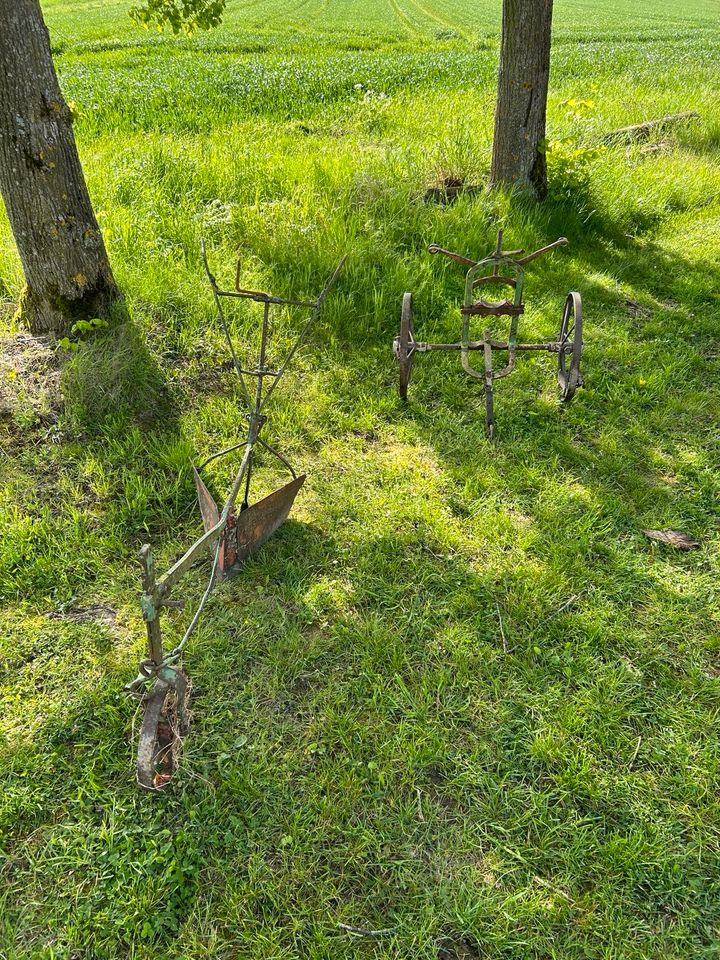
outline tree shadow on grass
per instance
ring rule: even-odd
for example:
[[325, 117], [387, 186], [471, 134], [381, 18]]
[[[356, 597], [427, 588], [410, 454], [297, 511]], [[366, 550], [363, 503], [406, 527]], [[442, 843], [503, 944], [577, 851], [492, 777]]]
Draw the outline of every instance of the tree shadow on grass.
[[[106, 937], [118, 953], [131, 944], [169, 942], [177, 933], [179, 923], [195, 901], [200, 866], [199, 845], [185, 833], [183, 797], [168, 795], [161, 801], [140, 791], [134, 780], [134, 753], [141, 716], [140, 707], [121, 691], [132, 673], [123, 651], [122, 634], [105, 623], [99, 629], [113, 645], [98, 656], [98, 624], [38, 616], [18, 625], [15, 657], [0, 670], [0, 696], [8, 705], [3, 725], [10, 735], [0, 735], [0, 773], [3, 801], [0, 805], [0, 870], [6, 895], [3, 934], [22, 929], [29, 913], [33, 916], [32, 936], [38, 939], [52, 936], [57, 943], [87, 950]], [[80, 911], [66, 876], [69, 863], [91, 880]]]
[[[18, 512], [0, 549], [0, 594], [10, 600], [21, 597], [45, 610], [48, 604], [86, 606], [87, 590], [118, 557], [129, 557], [147, 537], [147, 531], [158, 526], [167, 529], [192, 499], [192, 485], [188, 445], [181, 435], [176, 399], [156, 358], [146, 346], [140, 328], [128, 321], [91, 337], [63, 361], [58, 378], [56, 350], [44, 347], [43, 394], [33, 395], [8, 420], [6, 452], [11, 456], [3, 461], [3, 480]], [[24, 361], [25, 376], [16, 378], [18, 396], [39, 378], [34, 368]]]
[[100, 436], [109, 429], [115, 433], [124, 425], [136, 424], [146, 430], [154, 429], [169, 433], [177, 430], [178, 413], [160, 366], [149, 350], [139, 327], [129, 319], [83, 344], [64, 366], [61, 379], [64, 401], [64, 425], [67, 432], [89, 436]]
[[[618, 626], [601, 634], [584, 602], [560, 612], [545, 595], [547, 565], [540, 559], [525, 566], [478, 565], [419, 516], [374, 529], [364, 507], [352, 504], [347, 537], [323, 516], [314, 524], [291, 521], [215, 597], [187, 660], [190, 672], [208, 693], [199, 700], [177, 785], [161, 798], [134, 797], [123, 736], [123, 711], [88, 684], [58, 725], [46, 730], [45, 770], [54, 776], [33, 798], [33, 816], [22, 832], [37, 824], [41, 808], [62, 810], [62, 828], [81, 827], [82, 847], [62, 849], [69, 862], [82, 855], [88, 895], [111, 906], [73, 921], [73, 948], [97, 938], [164, 948], [184, 924], [197, 922], [199, 898], [228, 936], [271, 928], [286, 946], [294, 941], [289, 917], [329, 939], [337, 917], [359, 924], [377, 916], [398, 927], [400, 942], [410, 939], [423, 909], [442, 930], [464, 917], [463, 932], [480, 939], [512, 895], [562, 878], [564, 897], [587, 896], [584, 876], [567, 875], [567, 859], [592, 864], [598, 882], [616, 883], [638, 919], [649, 924], [672, 888], [658, 867], [651, 900], [632, 873], [643, 854], [630, 852], [619, 867], [605, 849], [607, 832], [633, 822], [637, 800], [611, 773], [619, 749], [631, 754], [631, 735], [642, 732], [648, 750], [661, 732], [662, 716], [648, 718], [642, 691], [621, 702], [629, 716], [605, 724], [604, 706], [572, 737], [561, 723], [552, 740], [535, 745], [560, 709], [577, 696], [579, 710], [587, 709], [582, 693], [590, 678], [603, 680], [618, 656], [630, 656], [661, 689], [647, 688], [657, 705], [671, 700], [664, 663], [652, 674], [637, 641], [623, 633], [628, 597], [608, 598], [605, 620]], [[64, 869], [56, 848], [27, 844], [16, 872], [18, 885], [39, 876], [46, 885]], [[574, 931], [540, 908], [532, 916], [538, 938], [572, 945]], [[486, 857], [507, 874], [503, 886], [486, 885], [485, 911], [474, 911], [467, 885], [477, 891]], [[154, 928], [145, 929], [140, 915], [129, 925], [118, 903], [144, 904], [149, 896], [162, 905]], [[60, 944], [74, 915], [75, 887], [70, 882], [51, 919]], [[621, 571], [629, 595], [642, 593], [646, 583], [625, 566]], [[41, 836], [59, 841], [61, 827], [45, 819]], [[360, 477], [373, 444], [347, 468]], [[17, 758], [26, 771], [42, 776], [43, 762]], [[638, 790], [649, 768], [638, 757]], [[435, 933], [425, 925], [422, 938], [429, 951]], [[246, 906], [240, 914], [232, 907], [233, 890]], [[265, 883], [253, 885], [260, 866]]]

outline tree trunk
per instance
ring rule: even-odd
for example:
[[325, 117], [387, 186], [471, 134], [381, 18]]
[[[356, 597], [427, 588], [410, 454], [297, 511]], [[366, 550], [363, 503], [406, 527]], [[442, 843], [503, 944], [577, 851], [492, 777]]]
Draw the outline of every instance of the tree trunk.
[[108, 316], [111, 304], [120, 297], [111, 272], [101, 232], [94, 215], [75, 144], [70, 111], [61, 94], [52, 59], [48, 32], [43, 20], [39, 0], [0, 0], [0, 188], [23, 267], [27, 284], [20, 302], [21, 317], [34, 333], [67, 332], [75, 320]]
[[503, 0], [502, 38], [491, 172], [491, 183], [517, 185], [530, 189], [540, 198], [547, 193], [547, 175], [544, 145], [549, 74], [552, 13], [552, 0]]

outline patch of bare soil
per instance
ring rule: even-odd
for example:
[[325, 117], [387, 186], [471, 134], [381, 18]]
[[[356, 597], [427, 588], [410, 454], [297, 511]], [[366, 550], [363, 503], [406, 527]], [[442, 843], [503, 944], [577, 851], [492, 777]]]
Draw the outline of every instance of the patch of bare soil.
[[456, 940], [450, 937], [446, 937], [438, 945], [438, 956], [439, 960], [480, 960], [481, 955], [475, 947], [465, 939], [459, 938]]
[[60, 378], [60, 367], [54, 350], [48, 338], [20, 332], [0, 337], [0, 421], [4, 421], [18, 432], [28, 429], [39, 424], [47, 427], [56, 423], [61, 409]]
[[86, 607], [69, 608], [62, 611], [54, 611], [47, 614], [48, 619], [69, 621], [78, 623], [93, 622], [101, 622], [110, 627], [114, 627], [116, 623], [116, 612], [112, 607], [102, 604], [92, 604]]

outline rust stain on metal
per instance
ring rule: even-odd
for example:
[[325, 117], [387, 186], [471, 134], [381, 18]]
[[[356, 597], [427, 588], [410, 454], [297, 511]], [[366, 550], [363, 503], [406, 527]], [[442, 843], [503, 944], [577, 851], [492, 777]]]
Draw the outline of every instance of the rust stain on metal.
[[[300, 475], [267, 496], [237, 513], [234, 510], [230, 512], [225, 530], [221, 536], [220, 557], [218, 564], [218, 579], [232, 576], [239, 571], [243, 562], [275, 533], [288, 516], [298, 492], [306, 480], [305, 475]], [[212, 530], [219, 522], [220, 512], [212, 496], [194, 468], [195, 480], [205, 531]], [[210, 554], [214, 556], [217, 545], [217, 540], [209, 543]]]
[[232, 534], [236, 547], [236, 562], [242, 563], [246, 559], [257, 549], [278, 529], [288, 516], [296, 497], [306, 478], [303, 474], [241, 512], [236, 518]]

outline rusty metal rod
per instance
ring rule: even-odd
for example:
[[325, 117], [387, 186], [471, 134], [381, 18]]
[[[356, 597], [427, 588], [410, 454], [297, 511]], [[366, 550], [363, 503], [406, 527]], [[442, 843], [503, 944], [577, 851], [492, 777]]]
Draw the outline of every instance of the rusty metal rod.
[[300, 301], [281, 298], [260, 292], [254, 291], [226, 291], [218, 288], [216, 291], [218, 296], [239, 299], [249, 299], [258, 302], [269, 304], [296, 306], [302, 306], [310, 308], [315, 307], [316, 301]]
[[224, 507], [218, 523], [200, 537], [157, 583], [157, 592], [162, 596], [167, 594], [192, 564], [196, 557], [202, 552], [206, 545], [223, 532], [227, 524], [227, 520], [230, 510], [234, 504], [245, 474], [247, 463], [253, 446], [248, 439], [242, 462], [235, 479], [233, 487]]
[[[178, 658], [197, 624], [203, 609], [215, 583], [220, 557], [222, 538], [243, 482], [248, 479], [254, 445], [259, 441], [258, 433], [265, 420], [261, 410], [285, 371], [345, 263], [346, 257], [342, 258], [317, 300], [311, 302], [285, 300], [267, 295], [236, 293], [219, 290], [215, 277], [210, 271], [204, 241], [201, 242], [202, 259], [212, 290], [223, 328], [243, 390], [249, 413], [249, 433], [245, 442], [245, 451], [230, 492], [217, 523], [203, 534], [167, 572], [163, 577], [155, 580], [148, 556], [144, 558], [146, 587], [152, 587], [152, 599], [156, 611], [175, 585], [187, 571], [207, 544], [217, 540], [210, 578], [199, 604], [181, 641], [171, 652], [163, 657], [163, 663], [168, 664]], [[254, 402], [251, 398], [243, 376], [243, 371], [236, 356], [220, 302], [221, 296], [249, 296], [264, 303], [261, 343], [257, 371], [253, 374], [257, 379]], [[278, 371], [266, 370], [265, 364], [269, 325], [269, 311], [271, 303], [312, 307], [311, 314]], [[159, 638], [152, 636], [160, 626], [148, 624], [148, 634], [152, 645], [160, 655]], [[286, 460], [271, 447], [263, 443], [265, 447], [286, 465], [294, 476], [294, 472]], [[265, 377], [272, 377], [272, 382], [263, 398], [263, 382]], [[237, 444], [206, 460], [204, 466], [215, 458], [242, 445]]]
[[[461, 351], [464, 347], [469, 350], [483, 350], [485, 341], [470, 341], [466, 344], [458, 343], [429, 343], [417, 341], [412, 345], [415, 352], [429, 352], [435, 350]], [[549, 342], [551, 343], [534, 343], [526, 344], [518, 343], [513, 349], [520, 350], [556, 352], [571, 352], [573, 348], [572, 343]], [[501, 350], [507, 350], [511, 347], [507, 342], [491, 340], [490, 345], [492, 349]]]
[[428, 252], [432, 254], [440, 253], [448, 257], [465, 266], [472, 267], [476, 265], [476, 261], [471, 260], [471, 259], [443, 248], [437, 244], [431, 244], [428, 248]]
[[[185, 556], [161, 579], [157, 590], [168, 589], [189, 567], [201, 544], [207, 542], [209, 536], [218, 531], [222, 533], [227, 525], [228, 519], [237, 497], [251, 457], [254, 443], [248, 440], [242, 462], [231, 491], [224, 505], [218, 524], [186, 552]], [[164, 659], [165, 664], [171, 663], [180, 656], [186, 644], [196, 627], [208, 598], [215, 584], [221, 548], [221, 539], [218, 538], [209, 581], [194, 615], [181, 641]]]
[[278, 459], [289, 471], [293, 479], [297, 479], [297, 474], [290, 462], [273, 447], [260, 437], [258, 437], [258, 443], [262, 446]]
[[236, 450], [245, 445], [246, 439], [244, 439], [228, 447], [213, 454], [200, 464], [196, 469], [199, 474], [210, 462]]
[[521, 259], [513, 261], [519, 265], [522, 266], [538, 258], [548, 252], [560, 246], [568, 245], [569, 241], [564, 237], [558, 238], [558, 240], [539, 249], [533, 253]]

